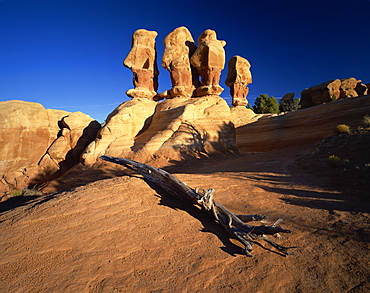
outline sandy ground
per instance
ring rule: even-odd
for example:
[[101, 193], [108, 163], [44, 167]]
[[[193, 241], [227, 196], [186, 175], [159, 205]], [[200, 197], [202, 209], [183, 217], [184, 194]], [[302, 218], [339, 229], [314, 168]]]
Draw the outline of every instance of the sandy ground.
[[273, 222], [280, 217], [285, 218], [281, 226], [291, 230], [292, 234], [284, 234], [278, 242], [285, 246], [297, 246], [292, 250], [294, 256], [283, 257], [266, 243], [261, 243], [264, 247], [255, 245], [252, 259], [243, 255], [240, 243], [233, 239], [211, 218], [195, 207], [181, 202], [169, 195], [151, 187], [138, 176], [94, 176], [84, 173], [73, 181], [83, 185], [68, 190], [31, 200], [11, 209], [2, 203], [0, 218], [0, 292], [354, 292], [370, 292], [370, 257], [369, 253], [370, 229], [369, 203], [364, 198], [330, 189], [330, 179], [307, 173], [294, 163], [301, 151], [295, 150], [283, 150], [278, 152], [244, 154], [238, 158], [206, 161], [197, 165], [184, 167], [182, 173], [173, 174], [192, 187], [211, 188], [216, 189], [215, 199], [234, 212], [241, 214], [264, 214]]

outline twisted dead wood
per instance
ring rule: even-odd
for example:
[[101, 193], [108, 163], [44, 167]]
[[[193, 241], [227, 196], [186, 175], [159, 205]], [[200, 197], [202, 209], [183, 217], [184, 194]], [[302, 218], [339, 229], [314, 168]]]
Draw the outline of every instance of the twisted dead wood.
[[279, 237], [279, 233], [289, 233], [291, 232], [276, 225], [283, 219], [280, 219], [270, 226], [262, 225], [256, 226], [245, 223], [248, 222], [265, 220], [265, 217], [258, 215], [238, 215], [231, 212], [225, 207], [213, 199], [215, 189], [201, 190], [200, 192], [199, 188], [192, 189], [188, 185], [166, 171], [132, 160], [124, 158], [119, 158], [108, 156], [102, 156], [101, 158], [110, 162], [122, 165], [140, 174], [146, 179], [154, 183], [172, 195], [184, 201], [190, 201], [194, 204], [199, 206], [213, 215], [216, 220], [223, 226], [230, 235], [238, 240], [245, 246], [244, 253], [248, 256], [252, 256], [251, 252], [256, 239], [262, 239], [274, 247], [285, 256], [292, 254], [288, 251], [288, 247], [283, 247], [270, 239], [265, 235], [272, 235]]

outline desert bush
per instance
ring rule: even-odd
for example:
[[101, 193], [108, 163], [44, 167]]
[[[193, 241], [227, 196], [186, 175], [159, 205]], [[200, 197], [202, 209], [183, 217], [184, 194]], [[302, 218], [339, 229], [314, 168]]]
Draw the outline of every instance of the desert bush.
[[279, 108], [279, 104], [276, 98], [272, 97], [273, 96], [269, 97], [268, 94], [261, 94], [256, 100], [253, 109], [254, 112], [258, 114], [273, 113], [280, 113]]
[[26, 187], [22, 190], [24, 196], [42, 196], [43, 194], [43, 192], [39, 190], [35, 189], [30, 189]]
[[339, 162], [340, 164], [341, 158], [339, 157], [334, 155], [330, 155], [327, 159], [326, 161], [327, 165], [328, 165], [333, 168], [337, 166], [338, 166]]
[[40, 196], [44, 195], [42, 191], [35, 189], [30, 189], [26, 187], [22, 190], [12, 190], [9, 195], [9, 197], [27, 196]]
[[337, 125], [335, 129], [335, 133], [341, 134], [344, 133], [349, 133], [350, 131], [350, 127], [348, 125], [344, 124], [340, 124], [338, 125]]
[[10, 197], [14, 197], [23, 196], [23, 190], [12, 190], [9, 195]]
[[363, 119], [363, 124], [366, 126], [370, 126], [370, 117], [368, 114], [364, 116]]

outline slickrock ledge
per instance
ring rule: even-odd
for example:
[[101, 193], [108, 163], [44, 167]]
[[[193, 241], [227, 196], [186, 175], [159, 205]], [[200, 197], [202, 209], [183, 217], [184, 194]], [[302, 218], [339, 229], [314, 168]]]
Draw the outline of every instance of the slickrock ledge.
[[12, 189], [21, 189], [43, 178], [46, 179], [57, 172], [61, 173], [70, 168], [79, 161], [79, 157], [88, 144], [95, 138], [97, 132], [100, 128], [100, 124], [89, 116], [80, 112], [70, 113], [66, 111], [46, 109], [40, 104], [36, 103], [14, 100], [9, 101], [0, 102], [0, 115], [2, 118], [0, 121], [0, 149], [2, 150], [0, 154], [0, 192], [6, 192]]

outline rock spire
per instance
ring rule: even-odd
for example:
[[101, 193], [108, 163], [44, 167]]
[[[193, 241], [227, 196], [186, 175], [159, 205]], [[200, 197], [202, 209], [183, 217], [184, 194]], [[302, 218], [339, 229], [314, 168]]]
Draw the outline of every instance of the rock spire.
[[156, 62], [156, 58], [155, 39], [158, 34], [154, 31], [149, 31], [144, 29], [140, 29], [135, 31], [132, 38], [132, 45], [131, 49], [123, 63], [128, 68], [132, 70], [134, 76], [133, 79], [134, 89], [130, 89], [125, 93], [132, 98], [138, 97], [152, 99], [156, 100], [155, 96], [157, 95], [158, 83], [158, 77], [159, 73]]
[[197, 69], [201, 78], [201, 86], [195, 90], [195, 96], [214, 95], [219, 95], [223, 90], [219, 83], [221, 72], [224, 67], [225, 63], [225, 52], [224, 47], [226, 44], [226, 42], [222, 40], [217, 40], [216, 32], [212, 30], [208, 29], [201, 34], [198, 39], [198, 48], [194, 53], [190, 60], [191, 64]]
[[236, 55], [231, 58], [228, 63], [228, 74], [227, 78], [225, 82], [228, 87], [230, 87], [230, 93], [232, 97], [232, 106], [245, 106], [249, 103], [245, 96], [247, 96], [250, 89], [246, 86], [252, 83], [252, 76], [250, 70], [251, 65], [248, 60], [242, 57]]
[[192, 35], [186, 27], [179, 27], [166, 36], [164, 42], [165, 48], [162, 60], [162, 66], [170, 72], [172, 87], [171, 89], [161, 94], [163, 96], [167, 98], [171, 98], [179, 96], [191, 97], [196, 86], [198, 86], [199, 81], [199, 77], [195, 68], [190, 63], [190, 58], [196, 50], [196, 46], [193, 39]]

